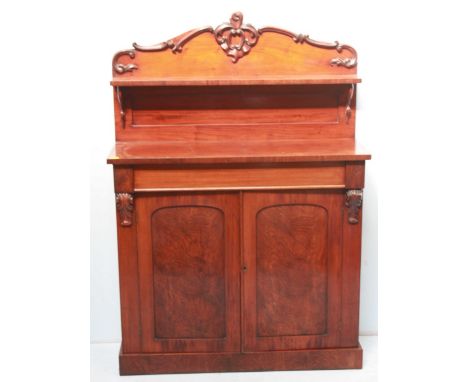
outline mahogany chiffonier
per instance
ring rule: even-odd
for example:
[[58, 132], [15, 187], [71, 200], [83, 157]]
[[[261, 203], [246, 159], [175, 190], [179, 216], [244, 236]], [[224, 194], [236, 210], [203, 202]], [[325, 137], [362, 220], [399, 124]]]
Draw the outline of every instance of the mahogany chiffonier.
[[347, 44], [317, 42], [310, 37], [274, 27], [257, 28], [244, 22], [240, 11], [220, 26], [194, 29], [166, 42], [151, 46], [133, 45], [133, 49], [120, 51], [112, 58], [116, 143], [107, 163], [113, 164], [117, 217], [122, 333], [120, 368], [121, 375], [158, 373], [362, 368], [362, 350], [358, 341], [361, 221], [365, 161], [371, 156], [358, 150], [355, 143], [355, 114], [357, 53]]

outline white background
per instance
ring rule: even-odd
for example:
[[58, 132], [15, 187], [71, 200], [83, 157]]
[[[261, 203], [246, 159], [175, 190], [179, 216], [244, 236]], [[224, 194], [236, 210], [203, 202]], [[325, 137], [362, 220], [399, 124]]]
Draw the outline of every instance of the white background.
[[[104, 161], [113, 140], [110, 61], [114, 52], [136, 42], [149, 44], [165, 40], [189, 28], [227, 21], [232, 11], [243, 10], [246, 21], [258, 27], [269, 24], [304, 33], [323, 41], [339, 40], [353, 45], [359, 53], [359, 72], [365, 81], [358, 88], [358, 138], [374, 155], [368, 167], [365, 201], [362, 311], [361, 330], [376, 331], [376, 294], [377, 183], [379, 187], [379, 306], [380, 370], [381, 380], [466, 380], [466, 305], [467, 233], [466, 172], [467, 88], [466, 19], [462, 1], [332, 1], [256, 2], [219, 0], [182, 2], [116, 1], [105, 3], [86, 1], [3, 2], [0, 11], [0, 132], [0, 193], [2, 204], [0, 223], [0, 283], [1, 303], [0, 328], [2, 376], [5, 380], [87, 381], [89, 340], [114, 340], [118, 335], [118, 303], [111, 170]], [[90, 292], [92, 318], [90, 322]]]

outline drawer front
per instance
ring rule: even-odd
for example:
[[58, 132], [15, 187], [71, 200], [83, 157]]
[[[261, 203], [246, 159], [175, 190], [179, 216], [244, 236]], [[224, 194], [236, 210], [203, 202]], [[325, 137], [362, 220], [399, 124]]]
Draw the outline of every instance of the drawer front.
[[175, 191], [188, 190], [230, 190], [283, 189], [336, 188], [345, 188], [345, 165], [338, 163], [317, 166], [296, 166], [217, 168], [182, 168], [134, 169], [134, 183], [135, 191], [140, 192]]

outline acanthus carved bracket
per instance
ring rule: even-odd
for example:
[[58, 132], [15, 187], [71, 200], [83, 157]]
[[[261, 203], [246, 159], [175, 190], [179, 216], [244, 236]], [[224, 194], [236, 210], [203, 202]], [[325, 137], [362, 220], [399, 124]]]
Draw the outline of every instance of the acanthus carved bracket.
[[353, 84], [351, 84], [349, 89], [347, 102], [345, 111], [346, 123], [348, 123], [351, 116], [352, 112], [351, 106], [354, 95], [355, 89], [355, 85]]
[[345, 205], [348, 209], [348, 222], [351, 224], [359, 224], [359, 210], [362, 206], [363, 194], [363, 190], [346, 190], [346, 200]]
[[125, 122], [126, 118], [122, 97], [123, 99], [122, 90], [121, 91], [120, 87], [116, 87], [115, 92], [116, 90], [116, 96], [119, 107], [119, 113], [121, 118], [122, 128], [125, 128]]
[[120, 225], [126, 227], [133, 225], [133, 218], [134, 202], [133, 195], [129, 193], [116, 193], [116, 205], [120, 220]]
[[312, 46], [325, 49], [334, 49], [338, 53], [345, 51], [351, 52], [351, 57], [337, 57], [333, 58], [328, 62], [332, 66], [342, 66], [346, 68], [354, 68], [357, 64], [357, 53], [354, 48], [348, 45], [343, 45], [336, 41], [333, 43], [321, 42], [311, 39], [308, 35], [298, 34], [282, 29], [274, 27], [265, 27], [258, 30], [250, 24], [243, 24], [243, 14], [240, 12], [235, 12], [231, 17], [229, 23], [224, 23], [215, 28], [209, 26], [191, 30], [175, 38], [159, 44], [148, 46], [143, 46], [133, 42], [134, 50], [119, 51], [114, 57], [113, 62], [113, 68], [116, 74], [123, 74], [137, 69], [137, 64], [122, 64], [118, 63], [118, 59], [122, 56], [126, 55], [133, 59], [135, 56], [135, 51], [148, 52], [159, 52], [169, 49], [174, 53], [181, 53], [184, 45], [192, 39], [204, 33], [210, 33], [214, 35], [215, 40], [227, 56], [231, 57], [231, 62], [236, 63], [241, 58], [248, 54], [257, 43], [260, 37], [264, 33], [277, 33], [290, 37], [296, 43], [301, 44], [305, 43]]

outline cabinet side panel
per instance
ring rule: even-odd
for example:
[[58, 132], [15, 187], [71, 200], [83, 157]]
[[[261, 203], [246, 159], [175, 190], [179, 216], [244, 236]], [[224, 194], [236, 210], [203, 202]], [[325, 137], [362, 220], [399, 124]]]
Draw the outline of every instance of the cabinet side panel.
[[138, 269], [137, 234], [135, 225], [129, 226], [121, 226], [117, 211], [118, 254], [119, 264], [120, 298], [121, 314], [122, 340], [122, 353], [133, 353], [141, 351], [140, 318], [140, 305], [138, 281], [139, 283]]
[[257, 336], [306, 335], [316, 335], [326, 333], [327, 281], [327, 212], [324, 208], [310, 205], [282, 205], [263, 209], [257, 215], [257, 300]]
[[226, 336], [225, 308], [224, 219], [223, 212], [217, 208], [198, 206], [182, 206], [158, 209], [152, 216], [152, 239], [154, 275], [155, 338], [221, 338]]
[[350, 224], [348, 221], [348, 213], [343, 214], [343, 273], [342, 296], [342, 319], [341, 346], [346, 347], [352, 347], [357, 346], [359, 333], [359, 315], [360, 293], [361, 246], [362, 224], [362, 209], [358, 210], [358, 224]]

